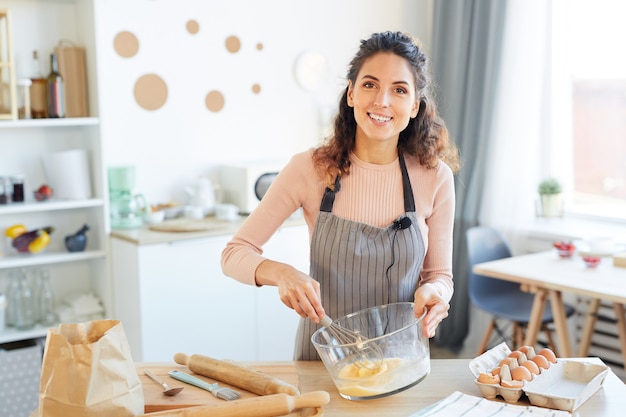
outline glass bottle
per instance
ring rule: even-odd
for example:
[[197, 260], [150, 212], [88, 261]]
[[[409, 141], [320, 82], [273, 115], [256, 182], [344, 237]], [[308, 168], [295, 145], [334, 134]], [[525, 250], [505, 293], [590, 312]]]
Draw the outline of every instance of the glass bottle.
[[49, 272], [46, 270], [39, 270], [38, 273], [37, 306], [38, 316], [38, 322], [43, 325], [48, 326], [56, 323], [57, 319], [54, 309], [54, 294], [50, 280]]
[[7, 301], [7, 307], [6, 311], [5, 322], [6, 326], [15, 326], [16, 307], [17, 308], [16, 298], [19, 297], [19, 277], [17, 271], [11, 271], [9, 274], [9, 284], [6, 295]]
[[18, 119], [31, 119], [32, 115], [30, 101], [30, 90], [32, 83], [31, 79], [17, 79], [18, 95]]
[[57, 55], [53, 53], [50, 55], [51, 59], [51, 70], [47, 78], [47, 102], [48, 118], [61, 118], [65, 117], [64, 100], [64, 93], [63, 78], [59, 72]]
[[12, 187], [12, 202], [24, 202], [25, 195], [24, 194], [24, 174], [15, 174], [11, 177]]
[[6, 204], [11, 203], [12, 197], [12, 185], [10, 177], [0, 177], [0, 204]]
[[47, 81], [42, 71], [39, 56], [37, 50], [33, 51], [30, 95], [31, 115], [33, 119], [46, 118], [47, 116]]
[[1, 334], [4, 330], [6, 325], [6, 309], [7, 305], [6, 298], [5, 294], [0, 292], [0, 332]]
[[25, 330], [33, 328], [35, 324], [35, 316], [34, 307], [33, 292], [27, 276], [25, 270], [20, 270], [17, 277], [19, 284], [19, 288], [13, 295], [12, 301], [14, 305], [14, 326], [19, 330]]

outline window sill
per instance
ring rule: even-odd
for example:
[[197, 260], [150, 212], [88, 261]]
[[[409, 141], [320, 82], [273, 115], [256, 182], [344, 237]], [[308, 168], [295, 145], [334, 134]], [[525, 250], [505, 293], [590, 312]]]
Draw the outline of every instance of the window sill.
[[626, 244], [626, 222], [612, 219], [568, 214], [561, 218], [544, 218], [538, 217], [531, 223], [521, 227], [518, 231], [519, 235], [526, 242], [521, 242], [520, 251], [525, 252], [534, 252], [550, 250], [554, 241], [561, 240], [590, 240], [596, 238], [611, 238], [615, 243], [622, 244]]

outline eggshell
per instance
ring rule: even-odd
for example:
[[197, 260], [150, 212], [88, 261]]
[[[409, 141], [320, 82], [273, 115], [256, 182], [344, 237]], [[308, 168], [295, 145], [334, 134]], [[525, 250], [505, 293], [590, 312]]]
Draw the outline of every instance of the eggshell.
[[538, 366], [534, 361], [530, 360], [527, 360], [521, 364], [521, 366], [525, 367], [532, 373], [530, 374], [536, 375], [540, 374], [540, 370]]
[[550, 363], [546, 358], [545, 356], [541, 355], [536, 355], [530, 360], [532, 361], [541, 369], [547, 370], [550, 366]]
[[511, 370], [511, 375], [514, 380], [522, 381], [523, 380], [529, 381], [532, 380], [532, 375], [528, 368], [522, 366], [518, 366], [517, 368]]
[[522, 381], [512, 380], [510, 381], [503, 381], [501, 382], [501, 386], [507, 388], [514, 388], [518, 389], [523, 387], [524, 386], [524, 382]]
[[500, 380], [503, 381], [510, 381], [513, 379], [511, 373], [510, 369], [508, 365], [502, 365], [500, 369], [500, 374], [499, 372]]
[[501, 370], [501, 368], [502, 367], [498, 366], [494, 368], [493, 369], [491, 372], [492, 375], [499, 375]]
[[497, 375], [493, 375], [489, 373], [484, 372], [480, 372], [478, 379], [478, 382], [489, 384], [499, 384], [501, 378]]
[[520, 365], [517, 359], [515, 358], [505, 357], [507, 358], [502, 359], [499, 364], [498, 366], [502, 366], [506, 365], [512, 370]]
[[512, 352], [507, 356], [509, 357], [517, 359], [519, 365], [520, 364], [521, 364], [527, 360], [526, 354], [518, 350]]
[[556, 363], [557, 361], [555, 353], [550, 349], [548, 348], [544, 348], [537, 352], [537, 354], [546, 357], [547, 360], [553, 363]]

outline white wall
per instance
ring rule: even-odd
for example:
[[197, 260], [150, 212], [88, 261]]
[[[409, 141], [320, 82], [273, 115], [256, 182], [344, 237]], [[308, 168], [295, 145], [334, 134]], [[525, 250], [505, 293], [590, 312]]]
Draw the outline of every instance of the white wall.
[[[321, 110], [327, 114], [335, 109], [337, 99], [343, 86], [346, 68], [361, 39], [376, 31], [397, 30], [410, 32], [424, 42], [427, 52], [430, 42], [431, 0], [322, 0], [312, 1], [290, 0], [96, 0], [96, 42], [98, 74], [98, 103], [106, 165], [131, 164], [137, 167], [137, 189], [146, 194], [151, 202], [177, 201], [182, 204], [187, 202], [183, 187], [202, 174], [217, 178], [215, 168], [220, 162], [272, 158], [284, 159], [318, 143], [324, 126], [317, 121]], [[293, 76], [293, 65], [297, 56], [306, 49], [326, 54], [330, 64], [330, 79], [324, 87], [315, 93], [308, 93], [299, 88]], [[168, 95], [165, 104], [157, 110], [145, 110], [138, 105], [133, 96], [135, 81], [146, 73], [156, 73], [167, 83]], [[121, 31], [131, 31], [139, 41], [138, 54], [124, 59], [114, 49], [114, 38]], [[214, 89], [221, 91], [225, 98], [225, 107], [219, 112], [209, 112], [204, 102], [207, 92]], [[241, 39], [241, 50], [236, 55], [225, 50], [224, 41], [231, 34]], [[201, 28], [196, 34], [190, 34], [184, 27], [190, 19], [196, 20]], [[251, 87], [255, 82], [261, 86], [260, 94], [252, 94]], [[263, 50], [256, 50], [257, 43], [262, 43]]]

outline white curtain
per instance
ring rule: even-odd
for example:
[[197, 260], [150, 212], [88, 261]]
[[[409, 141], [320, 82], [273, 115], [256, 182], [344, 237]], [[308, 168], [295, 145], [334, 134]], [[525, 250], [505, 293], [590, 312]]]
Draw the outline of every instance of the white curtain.
[[535, 218], [535, 206], [541, 173], [548, 170], [550, 158], [551, 103], [550, 96], [551, 52], [551, 1], [539, 0], [508, 0], [504, 33], [500, 80], [497, 90], [492, 122], [493, 139], [486, 158], [487, 172], [479, 218], [480, 224], [493, 226], [503, 231], [512, 247], [514, 253], [524, 250], [517, 243], [523, 236], [515, 236], [515, 230], [520, 230], [520, 225], [532, 223]]

